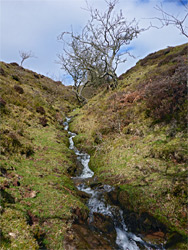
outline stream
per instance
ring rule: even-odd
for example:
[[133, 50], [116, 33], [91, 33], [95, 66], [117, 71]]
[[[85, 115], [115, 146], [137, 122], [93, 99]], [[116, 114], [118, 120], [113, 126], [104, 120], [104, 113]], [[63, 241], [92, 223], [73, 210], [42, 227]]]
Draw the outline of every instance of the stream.
[[146, 249], [150, 250], [155, 249], [165, 249], [161, 246], [158, 246], [144, 241], [141, 237], [137, 236], [133, 233], [129, 232], [125, 224], [123, 216], [123, 211], [119, 207], [115, 207], [110, 205], [106, 203], [105, 198], [105, 194], [112, 191], [114, 189], [112, 186], [103, 184], [102, 186], [92, 188], [88, 185], [87, 185], [85, 180], [94, 177], [94, 173], [89, 167], [90, 155], [84, 152], [79, 151], [75, 146], [73, 139], [76, 135], [76, 134], [69, 131], [69, 123], [71, 120], [71, 118], [67, 117], [64, 123], [64, 130], [68, 131], [69, 137], [69, 144], [70, 142], [69, 148], [75, 152], [77, 159], [82, 165], [83, 169], [80, 175], [76, 177], [73, 177], [81, 180], [79, 186], [78, 184], [77, 189], [90, 195], [87, 205], [90, 211], [89, 216], [89, 221], [92, 222], [93, 220], [93, 213], [96, 212], [109, 217], [113, 220], [114, 227], [116, 232], [116, 242], [117, 249], [124, 250], [133, 250]]

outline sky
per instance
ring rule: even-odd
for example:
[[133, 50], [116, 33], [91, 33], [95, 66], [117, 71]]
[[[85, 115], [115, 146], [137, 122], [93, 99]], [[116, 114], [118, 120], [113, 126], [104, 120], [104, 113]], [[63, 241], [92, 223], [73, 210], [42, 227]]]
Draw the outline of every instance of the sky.
[[[71, 80], [62, 70], [60, 65], [56, 63], [58, 59], [57, 55], [62, 53], [63, 44], [56, 38], [64, 31], [70, 31], [71, 27], [74, 31], [79, 33], [89, 19], [89, 13], [85, 10], [86, 4], [86, 0], [0, 0], [0, 60], [8, 63], [13, 62], [21, 63], [21, 58], [18, 51], [32, 51], [35, 56], [24, 61], [23, 66], [38, 73], [51, 77], [55, 80], [59, 80], [66, 84], [70, 84]], [[163, 49], [169, 46], [176, 46], [188, 42], [186, 37], [182, 35], [178, 29], [174, 26], [170, 25], [161, 29], [152, 28], [140, 34], [137, 39], [133, 40], [130, 45], [129, 50], [136, 58], [128, 58], [126, 62], [120, 65], [117, 70], [117, 74], [120, 75], [133, 66], [139, 59], [143, 58], [150, 53]], [[156, 25], [160, 25], [150, 18], [160, 16], [160, 13], [156, 11], [155, 6], [162, 2], [164, 10], [180, 18], [186, 15], [186, 8], [178, 0], [120, 0], [116, 7], [116, 11], [122, 10], [125, 17], [131, 21], [134, 17], [138, 21], [141, 28], [147, 28], [151, 21]], [[106, 10], [106, 5], [105, 0], [87, 0], [90, 5], [102, 11]], [[188, 0], [182, 0], [183, 4], [188, 4]], [[186, 21], [188, 27], [188, 17]]]

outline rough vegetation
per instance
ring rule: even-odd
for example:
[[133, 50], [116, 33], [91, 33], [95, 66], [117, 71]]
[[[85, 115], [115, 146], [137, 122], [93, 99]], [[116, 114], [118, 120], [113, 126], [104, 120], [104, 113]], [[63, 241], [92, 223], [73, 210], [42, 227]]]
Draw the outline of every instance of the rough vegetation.
[[145, 58], [139, 61], [137, 65], [119, 77], [118, 88], [113, 91], [104, 90], [94, 97], [81, 109], [77, 109], [72, 113], [75, 117], [71, 125], [71, 129], [79, 134], [75, 139], [75, 143], [80, 147], [92, 154], [91, 161], [91, 167], [99, 177], [100, 181], [113, 184], [118, 187], [118, 201], [122, 207], [128, 209], [141, 215], [146, 212], [165, 224], [168, 229], [166, 232], [166, 237], [171, 239], [171, 243], [167, 243], [166, 247], [169, 249], [186, 249], [187, 229], [186, 230], [187, 216], [187, 162], [188, 158], [187, 151], [187, 80], [186, 76], [187, 68], [187, 44], [176, 47], [171, 47], [149, 55]]
[[1, 202], [0, 206], [1, 214], [0, 244], [2, 249], [63, 249], [66, 242], [66, 237], [72, 235], [70, 228], [74, 219], [73, 210], [78, 207], [85, 210], [85, 206], [81, 201], [77, 193], [68, 173], [74, 172], [75, 164], [74, 157], [68, 147], [67, 133], [63, 129], [63, 121], [66, 113], [73, 109], [77, 104], [76, 98], [73, 92], [59, 82], [55, 82], [48, 78], [25, 69], [15, 63], [7, 64], [1, 62], [0, 75], [0, 86], [1, 96], [0, 100], [1, 118], [1, 165], [0, 169], [1, 197]]
[[[91, 99], [87, 104], [71, 113], [74, 118], [70, 129], [80, 134], [74, 138], [79, 148], [86, 150], [91, 154], [91, 167], [97, 175], [90, 185], [98, 185], [102, 183], [113, 185], [117, 188], [105, 198], [111, 203], [122, 207], [126, 224], [133, 233], [142, 233], [147, 241], [160, 242], [160, 238], [167, 239], [165, 249], [186, 249], [187, 231], [186, 227], [187, 219], [187, 171], [186, 164], [188, 159], [187, 152], [187, 88], [186, 84], [187, 60], [187, 44], [176, 47], [171, 47], [149, 55], [138, 62], [136, 66], [119, 77], [118, 87], [114, 90], [87, 87], [84, 91], [84, 96]], [[113, 249], [115, 234], [112, 230], [110, 219], [97, 213], [94, 216], [93, 224], [89, 224], [88, 213], [84, 200], [88, 199], [87, 194], [77, 191], [70, 176], [79, 171], [80, 166], [76, 162], [76, 158], [68, 146], [68, 139], [67, 132], [63, 130], [63, 122], [66, 114], [78, 106], [77, 100], [74, 93], [60, 82], [55, 82], [44, 76], [25, 69], [16, 63], [7, 64], [0, 62], [0, 71], [1, 153], [0, 179], [1, 187], [1, 204], [0, 249]], [[107, 236], [103, 238], [102, 232]]]

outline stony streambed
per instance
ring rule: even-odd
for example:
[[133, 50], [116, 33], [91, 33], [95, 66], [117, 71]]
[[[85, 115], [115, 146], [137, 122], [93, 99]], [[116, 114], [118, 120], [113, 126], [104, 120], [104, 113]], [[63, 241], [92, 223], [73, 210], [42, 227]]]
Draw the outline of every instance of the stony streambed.
[[148, 250], [157, 249], [164, 249], [163, 244], [158, 245], [152, 244], [142, 239], [142, 236], [133, 233], [129, 231], [125, 223], [123, 216], [123, 211], [117, 206], [109, 204], [106, 199], [114, 189], [112, 186], [103, 184], [97, 185], [91, 185], [94, 181], [95, 176], [93, 171], [89, 167], [90, 156], [86, 153], [80, 151], [75, 147], [73, 139], [76, 135], [76, 134], [69, 131], [69, 123], [72, 119], [67, 117], [64, 123], [64, 129], [68, 131], [69, 137], [69, 148], [75, 152], [78, 161], [82, 167], [82, 171], [78, 176], [74, 177], [75, 184], [78, 190], [83, 193], [83, 196], [88, 197], [87, 204], [89, 211], [89, 215], [87, 219], [87, 225], [88, 223], [92, 235], [92, 232], [97, 232], [102, 235], [100, 236], [105, 238], [106, 246], [102, 245], [97, 249], [116, 249], [129, 250], [150, 249]]

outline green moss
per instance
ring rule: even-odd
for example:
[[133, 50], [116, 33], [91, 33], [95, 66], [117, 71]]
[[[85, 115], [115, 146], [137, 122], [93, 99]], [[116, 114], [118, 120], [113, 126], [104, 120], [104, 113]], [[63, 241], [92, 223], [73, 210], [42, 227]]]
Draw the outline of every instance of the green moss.
[[[186, 145], [187, 137], [187, 133], [184, 125], [186, 120], [185, 115], [186, 105], [183, 101], [177, 110], [165, 120], [156, 119], [149, 114], [149, 110], [146, 104], [146, 100], [145, 89], [154, 81], [164, 79], [167, 75], [173, 82], [175, 71], [177, 78], [179, 73], [179, 79], [185, 76], [182, 70], [176, 72], [176, 69], [181, 68], [185, 59], [185, 53], [181, 53], [187, 45], [183, 45], [173, 48], [163, 50], [149, 56], [144, 61], [140, 62], [133, 68], [124, 74], [116, 90], [105, 93], [99, 94], [90, 100], [76, 115], [71, 125], [71, 129], [79, 134], [75, 140], [80, 148], [84, 148], [92, 153], [90, 165], [100, 180], [117, 186], [129, 196], [129, 205], [134, 209], [138, 211], [148, 211], [150, 214], [164, 222], [170, 230], [181, 231], [181, 235], [186, 233], [186, 215], [187, 211], [186, 206], [186, 174], [187, 150]], [[96, 141], [96, 135], [100, 137], [100, 143]], [[166, 63], [163, 65], [158, 65], [162, 61]]]
[[[16, 176], [19, 177], [20, 186], [14, 186], [14, 183], [10, 183], [10, 187], [6, 191], [10, 197], [14, 197], [15, 203], [11, 205], [12, 209], [21, 210], [25, 213], [28, 211], [36, 218], [45, 235], [47, 235], [49, 239], [49, 248], [58, 249], [63, 245], [62, 239], [66, 233], [67, 228], [71, 226], [72, 209], [78, 207], [85, 207], [76, 195], [76, 192], [73, 183], [67, 174], [67, 170], [73, 165], [72, 158], [72, 153], [65, 144], [56, 142], [56, 132], [55, 128], [51, 127], [43, 130], [34, 129], [30, 129], [30, 135], [33, 139], [33, 144], [35, 148], [35, 153], [32, 158], [16, 160], [17, 162], [11, 161], [14, 165]], [[17, 241], [10, 242], [18, 248], [22, 246], [20, 242], [22, 239], [19, 237]], [[4, 230], [4, 226], [9, 220], [12, 221], [12, 216], [10, 219], [7, 214], [4, 219], [4, 223], [1, 228]], [[4, 216], [6, 213], [8, 203], [10, 207], [9, 199], [5, 199], [5, 209]], [[20, 232], [16, 230], [16, 234]], [[7, 231], [9, 234], [9, 227]]]
[[21, 211], [15, 210], [16, 209], [7, 208], [3, 214], [1, 220], [2, 233], [4, 238], [4, 239], [1, 243], [2, 250], [3, 249], [7, 249], [7, 242], [9, 242], [8, 246], [12, 249], [39, 249], [39, 246], [35, 239], [31, 229], [29, 225], [28, 225], [24, 215]]
[[[2, 215], [1, 232], [1, 249], [36, 249], [40, 248], [57, 249], [63, 249], [64, 244], [63, 240], [72, 223], [72, 209], [77, 207], [86, 209], [84, 204], [80, 201], [68, 172], [75, 167], [74, 157], [72, 152], [68, 147], [68, 139], [67, 134], [63, 129], [62, 122], [65, 117], [65, 113], [77, 106], [77, 102], [73, 92], [59, 83], [57, 83], [46, 77], [41, 77], [33, 72], [10, 64], [0, 63], [6, 74], [0, 76], [2, 98], [6, 100], [5, 109], [10, 112], [2, 112], [1, 129], [1, 175], [0, 179], [1, 183], [1, 209]], [[12, 75], [17, 76], [24, 91], [21, 95], [16, 92], [14, 88], [15, 82], [12, 78]], [[40, 105], [45, 111], [44, 117], [49, 121], [45, 128], [40, 123], [41, 114], [36, 110]]]

